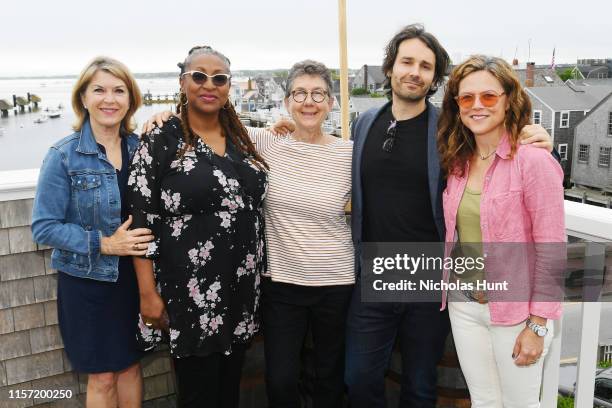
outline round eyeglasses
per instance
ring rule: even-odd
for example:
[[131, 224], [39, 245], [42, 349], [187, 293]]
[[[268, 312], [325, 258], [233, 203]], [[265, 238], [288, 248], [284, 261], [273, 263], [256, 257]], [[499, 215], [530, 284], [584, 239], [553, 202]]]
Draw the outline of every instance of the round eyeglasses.
[[324, 101], [328, 95], [326, 91], [320, 90], [307, 91], [303, 90], [295, 90], [291, 92], [293, 100], [297, 103], [304, 103], [307, 98], [309, 94], [312, 100], [312, 101], [316, 103], [320, 103]]

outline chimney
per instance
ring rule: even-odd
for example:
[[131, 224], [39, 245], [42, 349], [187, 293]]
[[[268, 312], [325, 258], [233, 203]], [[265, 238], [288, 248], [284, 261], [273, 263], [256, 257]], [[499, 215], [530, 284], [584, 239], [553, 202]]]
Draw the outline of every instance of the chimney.
[[367, 90], [368, 88], [368, 67], [366, 63], [364, 66], [364, 89]]
[[535, 63], [533, 62], [528, 62], [526, 66], [526, 74], [525, 87], [533, 87], [534, 85], [535, 69]]
[[248, 79], [247, 87], [247, 91], [253, 90], [252, 89], [252, 85], [251, 78]]
[[512, 65], [514, 69], [517, 69], [519, 64], [519, 62], [517, 58], [514, 58], [512, 61]]
[[16, 95], [13, 95], [13, 101], [14, 107], [17, 107], [17, 100]]

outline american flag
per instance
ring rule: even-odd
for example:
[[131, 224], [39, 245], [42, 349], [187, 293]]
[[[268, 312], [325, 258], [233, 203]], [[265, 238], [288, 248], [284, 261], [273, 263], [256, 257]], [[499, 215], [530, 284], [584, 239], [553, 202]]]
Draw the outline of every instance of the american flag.
[[555, 52], [556, 46], [554, 49], [553, 47], [552, 59], [551, 63], [551, 67], [549, 68], [554, 69], [555, 69]]

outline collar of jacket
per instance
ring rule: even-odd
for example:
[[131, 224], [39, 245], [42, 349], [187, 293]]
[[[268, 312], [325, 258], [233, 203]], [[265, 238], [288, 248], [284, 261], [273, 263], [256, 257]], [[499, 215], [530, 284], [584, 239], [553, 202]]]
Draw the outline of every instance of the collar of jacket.
[[[76, 151], [80, 153], [87, 154], [99, 154], [101, 153], [91, 127], [89, 116], [84, 121], [79, 134], [79, 142]], [[128, 150], [131, 156], [135, 149], [137, 142], [132, 145], [128, 142]], [[127, 134], [123, 135], [123, 131], [120, 131], [122, 137], [129, 135]]]
[[81, 129], [79, 139], [79, 143], [76, 149], [77, 152], [85, 154], [99, 154], [99, 148], [96, 141], [91, 128], [89, 117], [87, 117], [84, 121]]
[[505, 131], [501, 138], [499, 143], [496, 149], [496, 155], [500, 157], [502, 159], [508, 159], [510, 158], [511, 148], [510, 142], [509, 135], [508, 131]]

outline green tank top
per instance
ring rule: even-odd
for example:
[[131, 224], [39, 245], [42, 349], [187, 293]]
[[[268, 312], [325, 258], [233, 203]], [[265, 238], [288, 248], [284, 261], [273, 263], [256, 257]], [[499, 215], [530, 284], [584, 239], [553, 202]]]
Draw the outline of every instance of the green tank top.
[[[458, 250], [453, 253], [455, 257], [470, 257], [472, 258], [481, 257], [483, 253], [482, 246], [482, 236], [480, 222], [480, 211], [481, 193], [470, 190], [466, 187], [460, 202], [457, 213], [456, 222], [459, 241], [461, 245]], [[454, 273], [455, 277], [464, 282], [473, 282], [484, 279], [484, 270], [479, 268], [474, 268], [465, 271], [461, 274]]]

